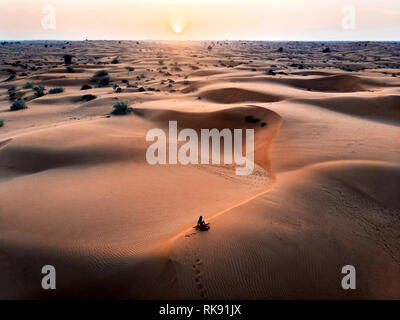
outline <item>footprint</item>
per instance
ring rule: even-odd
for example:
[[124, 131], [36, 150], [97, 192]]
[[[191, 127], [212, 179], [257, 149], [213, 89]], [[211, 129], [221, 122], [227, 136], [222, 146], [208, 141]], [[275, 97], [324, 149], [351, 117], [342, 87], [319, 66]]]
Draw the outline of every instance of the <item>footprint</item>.
[[196, 232], [193, 232], [189, 234], [185, 234], [185, 237], [191, 237], [191, 236], [196, 234]]
[[199, 258], [197, 258], [192, 266], [193, 269], [195, 274], [194, 279], [196, 284], [199, 291], [200, 297], [203, 299], [207, 299], [204, 286], [202, 282], [202, 278], [201, 274], [202, 274], [201, 270], [199, 268], [203, 263], [203, 261]]

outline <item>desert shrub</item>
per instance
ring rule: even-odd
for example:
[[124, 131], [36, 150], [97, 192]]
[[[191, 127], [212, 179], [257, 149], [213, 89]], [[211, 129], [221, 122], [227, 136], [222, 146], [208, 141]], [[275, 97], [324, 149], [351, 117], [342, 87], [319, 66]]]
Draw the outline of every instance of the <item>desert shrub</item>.
[[102, 86], [108, 86], [110, 81], [110, 77], [109, 76], [105, 76], [101, 78], [100, 77], [99, 83], [100, 88]]
[[246, 116], [245, 119], [246, 122], [253, 123], [253, 124], [258, 122], [261, 120], [257, 118], [254, 118], [254, 117], [250, 115], [251, 116]]
[[110, 62], [113, 64], [119, 64], [119, 60], [116, 58], [115, 58]]
[[212, 46], [210, 44], [208, 47], [209, 52], [211, 49], [212, 51]]
[[69, 66], [67, 66], [66, 69], [66, 71], [70, 73], [74, 73], [74, 71], [73, 67]]
[[278, 52], [283, 52], [283, 48], [281, 46], [278, 50]]
[[3, 120], [0, 120], [0, 127], [2, 127], [4, 123]]
[[33, 88], [34, 93], [36, 97], [40, 97], [44, 95], [44, 90], [46, 89], [42, 86], [37, 86]]
[[88, 102], [89, 101], [93, 100], [97, 98], [96, 96], [91, 94], [86, 94], [88, 95], [83, 95], [82, 97], [82, 101]]
[[159, 65], [163, 65], [164, 63], [165, 62], [161, 59], [158, 60]]
[[132, 67], [129, 66], [125, 68], [129, 71], [134, 71], [135, 69], [136, 68]]
[[115, 115], [123, 115], [128, 113], [132, 110], [128, 107], [128, 104], [124, 102], [118, 102], [113, 105], [113, 111], [111, 113]]
[[27, 108], [25, 103], [24, 101], [19, 99], [19, 100], [14, 101], [12, 105], [10, 106], [10, 110], [13, 111], [19, 110]]
[[33, 88], [33, 83], [31, 82], [27, 82], [21, 87], [24, 89], [28, 89]]
[[108, 74], [108, 72], [104, 70], [101, 70], [97, 71], [94, 75], [94, 77], [100, 77], [107, 76]]
[[72, 62], [72, 56], [68, 54], [67, 54], [63, 56], [65, 65], [70, 65]]
[[137, 90], [140, 92], [142, 92], [146, 91], [145, 88], [141, 87]]
[[11, 88], [6, 92], [8, 92], [9, 100], [9, 101], [13, 101], [17, 99], [16, 98], [15, 88]]
[[82, 86], [81, 89], [82, 90], [86, 90], [91, 89], [93, 88], [89, 85], [86, 84]]
[[64, 89], [60, 87], [56, 87], [58, 88], [53, 88], [49, 89], [48, 93], [51, 94], [61, 93], [64, 92]]
[[325, 48], [325, 49], [321, 51], [324, 53], [330, 53], [331, 52], [330, 48]]

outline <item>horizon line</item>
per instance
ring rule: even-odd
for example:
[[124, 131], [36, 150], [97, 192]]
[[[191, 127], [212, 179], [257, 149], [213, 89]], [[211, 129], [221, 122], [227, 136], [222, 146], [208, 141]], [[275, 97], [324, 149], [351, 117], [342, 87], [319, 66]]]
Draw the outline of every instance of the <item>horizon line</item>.
[[76, 42], [95, 41], [156, 41], [167, 42], [171, 41], [175, 42], [194, 41], [200, 42], [201, 41], [207, 41], [220, 42], [224, 41], [235, 42], [241, 41], [262, 42], [325, 42], [329, 43], [340, 42], [393, 42], [397, 43], [400, 42], [400, 38], [399, 40], [292, 40], [294, 39], [288, 40], [281, 39], [279, 40], [257, 39], [194, 39], [80, 39], [82, 40], [74, 39], [10, 39], [8, 40], [4, 39], [0, 39], [0, 42], [12, 42], [25, 41], [23, 42], [32, 41], [72, 41]]

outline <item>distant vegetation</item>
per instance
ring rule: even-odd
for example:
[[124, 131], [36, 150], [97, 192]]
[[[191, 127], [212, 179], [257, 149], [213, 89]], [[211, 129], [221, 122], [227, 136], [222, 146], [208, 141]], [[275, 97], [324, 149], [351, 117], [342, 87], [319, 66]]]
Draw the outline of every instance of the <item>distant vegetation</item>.
[[87, 95], [82, 96], [82, 101], [88, 102], [89, 101], [93, 100], [97, 98], [96, 96], [91, 94], [87, 94]]
[[33, 88], [34, 93], [36, 97], [40, 97], [44, 95], [44, 90], [46, 89], [42, 86], [37, 86]]
[[74, 71], [73, 67], [69, 66], [66, 67], [67, 72], [72, 73], [74, 73]]
[[99, 88], [100, 87], [101, 87], [109, 85], [110, 79], [109, 75], [108, 77], [108, 72], [104, 70], [98, 70], [91, 79], [92, 82], [100, 81], [98, 83]]
[[12, 105], [10, 106], [10, 110], [13, 111], [19, 110], [27, 108], [25, 103], [24, 101], [19, 99], [19, 100], [14, 101]]
[[122, 90], [119, 86], [118, 84], [114, 84], [113, 86], [113, 90], [118, 93], [120, 93]]
[[245, 119], [246, 122], [252, 123], [254, 124], [260, 121], [260, 119], [256, 118], [254, 118], [251, 114], [250, 116], [246, 116]]
[[64, 88], [58, 87], [57, 88], [53, 88], [49, 89], [48, 93], [51, 94], [61, 93], [64, 92]]
[[101, 70], [97, 71], [94, 75], [94, 77], [99, 78], [97, 77], [107, 76], [108, 74], [109, 73], [105, 70]]
[[110, 77], [109, 76], [105, 76], [101, 78], [100, 77], [99, 86], [99, 87], [106, 86], [108, 86], [110, 81]]
[[128, 104], [124, 102], [118, 102], [113, 105], [113, 109], [114, 109], [111, 113], [114, 115], [124, 115], [130, 112], [132, 109], [128, 107]]
[[72, 56], [68, 54], [67, 54], [63, 56], [65, 65], [70, 65], [72, 62]]
[[2, 121], [4, 120], [0, 120], [0, 127], [3, 127], [4, 122]]
[[129, 72], [136, 70], [134, 69], [136, 68], [132, 67], [129, 66], [125, 68], [129, 71], [131, 71]]
[[33, 83], [31, 82], [26, 82], [23, 86], [22, 88], [24, 89], [28, 89], [33, 88]]
[[15, 88], [9, 88], [7, 92], [8, 92], [9, 100], [9, 101], [13, 101], [17, 99], [16, 98]]
[[89, 85], [86, 84], [82, 86], [81, 89], [82, 90], [86, 90], [91, 89], [93, 88]]
[[116, 58], [115, 58], [110, 62], [113, 64], [119, 64], [119, 60]]

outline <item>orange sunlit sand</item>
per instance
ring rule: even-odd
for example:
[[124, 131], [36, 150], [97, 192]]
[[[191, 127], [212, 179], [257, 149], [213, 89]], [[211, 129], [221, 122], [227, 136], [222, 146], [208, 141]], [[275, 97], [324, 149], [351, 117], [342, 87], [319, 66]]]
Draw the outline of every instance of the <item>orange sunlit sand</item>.
[[[99, 1], [101, 12], [86, 29], [80, 13], [73, 15], [61, 0], [56, 30], [47, 31], [56, 39], [73, 39], [79, 35], [83, 41], [60, 40], [20, 41], [25, 33], [3, 28], [11, 40], [0, 46], [0, 299], [69, 298], [186, 299], [399, 299], [400, 225], [400, 46], [398, 42], [311, 42], [229, 41], [225, 39], [246, 37], [249, 33], [269, 39], [258, 31], [272, 32], [260, 17], [265, 2], [250, 1], [258, 10], [221, 1], [225, 14], [210, 11], [210, 1], [174, 8], [159, 12], [164, 6], [154, 7], [154, 17], [143, 3], [129, 11], [125, 2], [118, 8], [110, 7], [111, 17], [118, 11], [122, 15], [114, 24], [107, 24], [106, 12], [110, 2]], [[177, 121], [178, 129], [191, 128], [200, 136], [201, 129], [254, 129], [254, 169], [250, 175], [236, 175], [234, 164], [151, 164], [146, 160], [147, 132], [157, 127], [169, 133], [169, 121]], [[45, 291], [40, 286], [42, 265], [53, 265], [57, 270], [57, 289]], [[341, 271], [346, 264], [357, 268], [357, 290], [342, 290]], [[284, 37], [288, 29], [296, 38], [298, 30], [289, 26], [300, 22], [289, 19], [287, 30], [281, 26], [277, 37]], [[210, 228], [203, 232], [193, 227], [202, 215]], [[286, 9], [288, 17], [295, 17], [291, 6], [279, 8], [278, 2], [270, 1], [278, 13]], [[336, 22], [326, 17], [327, 40]], [[304, 30], [315, 30], [304, 12]], [[27, 39], [44, 38], [44, 31], [38, 31]], [[64, 17], [69, 17], [76, 23], [68, 30]], [[155, 40], [101, 40], [110, 37]], [[329, 9], [332, 2], [327, 1], [315, 11]], [[107, 34], [98, 23], [99, 19], [111, 29]], [[363, 29], [354, 31], [353, 37], [366, 35]], [[116, 115], [115, 106], [130, 107]], [[155, 22], [151, 25], [143, 24], [150, 16]], [[371, 13], [364, 10], [360, 15], [368, 18]], [[214, 39], [194, 41], [186, 39]]]

